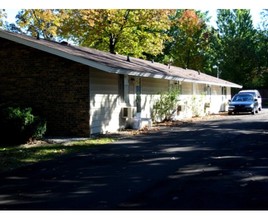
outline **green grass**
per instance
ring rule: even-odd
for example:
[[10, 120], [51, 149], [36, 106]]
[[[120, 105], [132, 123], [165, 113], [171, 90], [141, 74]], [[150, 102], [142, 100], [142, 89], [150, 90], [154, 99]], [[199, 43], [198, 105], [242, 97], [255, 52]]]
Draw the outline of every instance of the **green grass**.
[[34, 163], [47, 160], [52, 160], [62, 155], [66, 155], [72, 153], [81, 152], [90, 148], [109, 143], [115, 141], [115, 139], [109, 138], [98, 138], [96, 139], [90, 139], [82, 141], [71, 142], [67, 144], [57, 144], [25, 145], [20, 145], [14, 146], [0, 145], [0, 172], [11, 170], [17, 168]]

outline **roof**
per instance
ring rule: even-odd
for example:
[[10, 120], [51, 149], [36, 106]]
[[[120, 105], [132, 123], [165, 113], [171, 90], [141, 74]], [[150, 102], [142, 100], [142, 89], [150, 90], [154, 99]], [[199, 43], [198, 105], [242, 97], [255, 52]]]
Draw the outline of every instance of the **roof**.
[[130, 57], [128, 62], [127, 56], [105, 52], [90, 48], [70, 45], [64, 45], [58, 42], [41, 39], [37, 39], [23, 34], [19, 34], [6, 31], [0, 29], [0, 37], [21, 44], [43, 51], [80, 63], [107, 72], [117, 74], [125, 74], [133, 76], [147, 77], [181, 81], [222, 86], [238, 88], [242, 88], [242, 86], [198, 71], [173, 66], [169, 66], [159, 63]]

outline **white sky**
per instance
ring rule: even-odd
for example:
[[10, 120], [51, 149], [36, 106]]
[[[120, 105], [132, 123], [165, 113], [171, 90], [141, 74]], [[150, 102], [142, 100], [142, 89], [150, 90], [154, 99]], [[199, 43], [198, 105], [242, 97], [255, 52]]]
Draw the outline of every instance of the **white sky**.
[[[6, 9], [7, 15], [8, 15], [7, 20], [10, 23], [15, 23], [15, 17], [17, 14], [19, 10], [20, 9], [16, 9], [8, 8], [10, 9]], [[250, 8], [253, 21], [254, 26], [256, 27], [260, 20], [260, 13], [261, 9], [255, 8], [252, 9], [251, 10]], [[211, 26], [212, 24], [215, 28], [216, 26], [216, 9], [207, 9], [203, 8], [199, 10], [205, 11], [209, 10], [209, 15], [212, 17], [210, 21], [211, 21]]]
[[77, 0], [73, 1], [67, 0], [47, 0], [43, 1], [31, 0], [24, 1], [20, 0], [1, 0], [1, 8], [64, 8], [122, 8], [166, 8], [199, 8], [203, 9], [232, 8], [242, 8], [246, 9], [253, 8], [267, 8], [268, 4], [267, 0], [248, 0], [250, 1], [242, 0], [157, 0], [112, 0]]
[[156, 0], [90, 0], [77, 0], [73, 1], [67, 0], [47, 0], [43, 1], [31, 0], [24, 1], [20, 0], [1, 0], [1, 8], [7, 9], [8, 16], [7, 20], [11, 23], [15, 23], [15, 17], [19, 9], [24, 8], [67, 8], [71, 9], [74, 8], [78, 9], [79, 8], [83, 9], [88, 8], [103, 8], [101, 9], [116, 8], [120, 9], [127, 8], [131, 8], [136, 9], [140, 8], [157, 9], [155, 8], [162, 9], [198, 9], [204, 11], [209, 11], [211, 16], [211, 24], [215, 27], [216, 13], [216, 9], [229, 9], [236, 8], [247, 9], [251, 9], [252, 16], [254, 25], [256, 26], [260, 19], [260, 15], [259, 14], [262, 9], [268, 8], [268, 1], [266, 0], [223, 0]]
[[[260, 15], [261, 9], [252, 8], [254, 9], [250, 9], [251, 14], [254, 27], [257, 27], [259, 22], [260, 22], [261, 17]], [[210, 22], [212, 26], [216, 27], [216, 18], [217, 20], [216, 10], [209, 10], [209, 14], [211, 17]]]

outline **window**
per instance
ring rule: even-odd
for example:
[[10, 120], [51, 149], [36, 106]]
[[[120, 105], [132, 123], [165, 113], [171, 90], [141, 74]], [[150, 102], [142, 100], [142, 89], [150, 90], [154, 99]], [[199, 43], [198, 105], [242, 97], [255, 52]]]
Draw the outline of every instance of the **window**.
[[226, 96], [227, 94], [227, 88], [226, 87], [222, 87], [222, 95]]
[[211, 95], [211, 86], [210, 85], [206, 85], [204, 91], [205, 89], [205, 94], [207, 95]]

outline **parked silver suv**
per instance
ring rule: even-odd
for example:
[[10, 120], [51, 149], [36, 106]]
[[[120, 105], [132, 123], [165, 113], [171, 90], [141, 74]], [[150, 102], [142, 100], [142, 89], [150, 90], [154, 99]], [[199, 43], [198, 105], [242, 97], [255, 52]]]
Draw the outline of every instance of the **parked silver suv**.
[[239, 94], [243, 93], [243, 94], [245, 93], [250, 94], [254, 96], [254, 99], [257, 99], [258, 105], [258, 111], [261, 111], [262, 109], [262, 99], [260, 94], [258, 90], [242, 90], [238, 92], [240, 93]]

